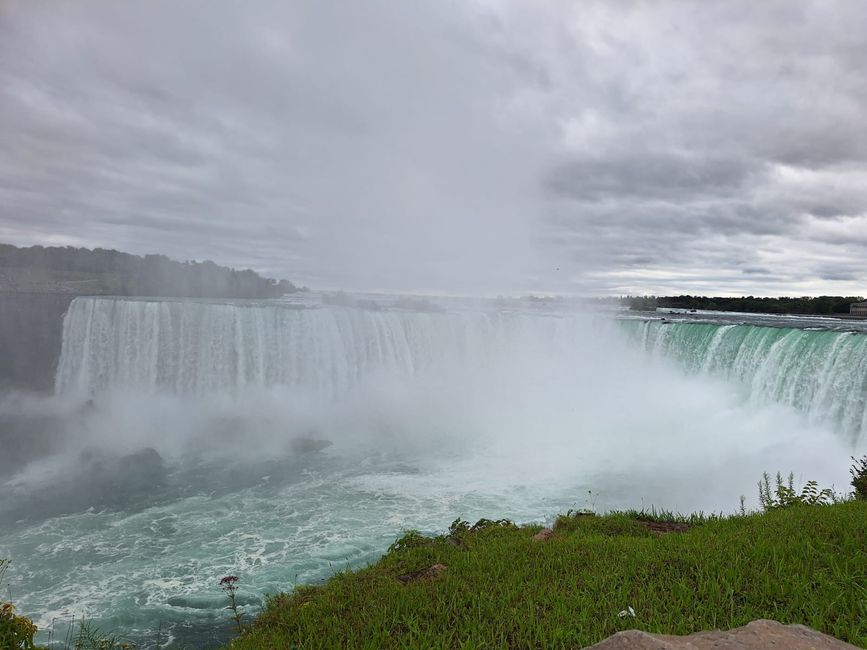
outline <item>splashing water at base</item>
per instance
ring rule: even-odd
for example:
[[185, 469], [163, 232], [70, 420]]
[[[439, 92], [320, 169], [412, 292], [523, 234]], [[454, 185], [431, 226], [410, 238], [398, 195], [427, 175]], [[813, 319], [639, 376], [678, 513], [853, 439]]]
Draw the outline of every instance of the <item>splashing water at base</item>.
[[[520, 522], [548, 520], [569, 508], [659, 507], [676, 510], [735, 511], [741, 493], [753, 501], [754, 484], [763, 471], [785, 471], [843, 489], [852, 442], [784, 405], [750, 403], [736, 386], [706, 377], [690, 377], [626, 344], [621, 327], [608, 317], [448, 304], [438, 310], [386, 309], [77, 299], [69, 312], [53, 407], [63, 423], [58, 455], [33, 463], [2, 486], [0, 555], [14, 559], [11, 590], [22, 611], [33, 615], [43, 629], [82, 613], [149, 646], [168, 641], [216, 643], [231, 632], [218, 582], [224, 574], [240, 575], [240, 603], [252, 613], [263, 595], [328, 578], [335, 570], [375, 560], [404, 528], [438, 533], [455, 518], [508, 517]], [[322, 451], [304, 454], [292, 442], [300, 438], [334, 443]], [[71, 407], [66, 400], [92, 396], [93, 408]]]

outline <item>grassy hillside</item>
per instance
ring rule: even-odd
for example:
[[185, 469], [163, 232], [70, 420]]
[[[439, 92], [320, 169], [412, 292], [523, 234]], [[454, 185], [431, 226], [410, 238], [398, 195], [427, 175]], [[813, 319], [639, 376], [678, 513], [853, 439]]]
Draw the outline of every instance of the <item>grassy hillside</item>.
[[[634, 514], [560, 517], [552, 539], [533, 541], [539, 529], [498, 522], [453, 526], [452, 535], [431, 539], [410, 533], [397, 542], [379, 562], [365, 569], [337, 574], [323, 586], [304, 588], [272, 598], [249, 632], [231, 644], [233, 649], [295, 648], [425, 648], [584, 647], [623, 629], [638, 628], [652, 632], [684, 634], [706, 629], [738, 627], [760, 617], [804, 624], [867, 649], [867, 501], [855, 501], [833, 505], [792, 507], [759, 514], [721, 519], [694, 518], [685, 533], [664, 530], [688, 526], [653, 525]], [[412, 574], [438, 564], [448, 567], [435, 576], [415, 578]]]

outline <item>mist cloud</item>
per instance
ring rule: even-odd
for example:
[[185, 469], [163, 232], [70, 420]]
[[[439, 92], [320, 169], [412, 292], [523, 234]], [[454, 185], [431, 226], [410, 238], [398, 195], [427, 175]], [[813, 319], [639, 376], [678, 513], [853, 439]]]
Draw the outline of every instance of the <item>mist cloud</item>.
[[469, 292], [566, 291], [608, 293], [867, 293], [867, 274], [861, 262], [867, 249], [867, 68], [867, 36], [852, 26], [867, 23], [867, 6], [859, 2], [671, 3], [516, 1], [391, 3], [156, 1], [144, 3], [86, 0], [34, 1], [0, 4], [0, 239], [8, 242], [101, 246], [246, 266], [311, 286]]

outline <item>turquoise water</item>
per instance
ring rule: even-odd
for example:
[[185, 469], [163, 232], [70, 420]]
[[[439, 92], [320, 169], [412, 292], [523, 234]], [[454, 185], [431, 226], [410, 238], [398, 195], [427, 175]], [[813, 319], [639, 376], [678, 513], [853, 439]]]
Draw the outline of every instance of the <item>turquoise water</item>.
[[[216, 583], [225, 574], [241, 576], [239, 600], [252, 615], [261, 605], [264, 594], [290, 589], [294, 583], [315, 583], [339, 570], [374, 560], [407, 526], [438, 532], [458, 515], [474, 520], [508, 505], [510, 516], [531, 521], [560, 503], [569, 503], [574, 494], [523, 495], [520, 487], [505, 484], [497, 489], [481, 489], [476, 481], [445, 486], [437, 468], [379, 456], [341, 456], [317, 454], [309, 458], [237, 463], [184, 458], [171, 459], [164, 484], [128, 494], [122, 508], [80, 503], [78, 512], [4, 526], [0, 549], [14, 561], [10, 578], [14, 600], [42, 626], [60, 636], [73, 615], [94, 617], [104, 630], [119, 630], [145, 646], [172, 640], [197, 647], [225, 639], [229, 626], [223, 611], [224, 597]], [[41, 508], [38, 496], [30, 495], [22, 504], [31, 509]], [[451, 469], [451, 478], [461, 480], [461, 468]]]
[[867, 428], [867, 335], [860, 333], [780, 327], [682, 322], [668, 323], [657, 320], [625, 320], [622, 325], [646, 352], [675, 360], [689, 373], [723, 377], [741, 388], [745, 400], [753, 404], [785, 404], [804, 412], [812, 421], [831, 425], [857, 442]]
[[[77, 299], [67, 315], [55, 397], [0, 402], [19, 418], [51, 412], [56, 442], [54, 451], [4, 482], [0, 496], [0, 556], [13, 559], [7, 587], [21, 610], [61, 640], [70, 618], [85, 616], [146, 646], [213, 647], [226, 639], [231, 629], [218, 583], [223, 574], [239, 575], [241, 603], [252, 617], [267, 594], [326, 579], [336, 571], [375, 561], [405, 528], [440, 533], [456, 518], [507, 517], [519, 522], [548, 522], [569, 508], [657, 507], [678, 510], [735, 511], [743, 493], [754, 506], [753, 486], [763, 471], [794, 471], [798, 479], [845, 486], [849, 455], [864, 447], [864, 336], [836, 332], [700, 323], [646, 323], [566, 310], [446, 304], [438, 306], [374, 306]], [[332, 441], [322, 452], [300, 454], [291, 442], [300, 437]]]

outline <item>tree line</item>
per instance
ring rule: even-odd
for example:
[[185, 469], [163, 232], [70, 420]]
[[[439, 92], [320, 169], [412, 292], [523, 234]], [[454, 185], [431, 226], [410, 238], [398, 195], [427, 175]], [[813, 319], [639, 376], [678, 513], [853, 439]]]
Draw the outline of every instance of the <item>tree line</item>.
[[7, 244], [0, 244], [0, 291], [29, 291], [43, 293], [68, 293], [136, 296], [224, 298], [272, 298], [301, 290], [287, 280], [266, 278], [249, 269], [241, 270], [220, 266], [210, 260], [178, 262], [163, 255], [135, 255], [111, 249], [37, 246], [22, 248]]
[[688, 310], [694, 309], [699, 310], [730, 311], [754, 313], [783, 314], [849, 314], [851, 303], [863, 301], [863, 298], [858, 296], [778, 297], [769, 298], [763, 297], [716, 297], [681, 295], [677, 296], [628, 296], [621, 298], [621, 303], [635, 311], [653, 311], [658, 307]]

